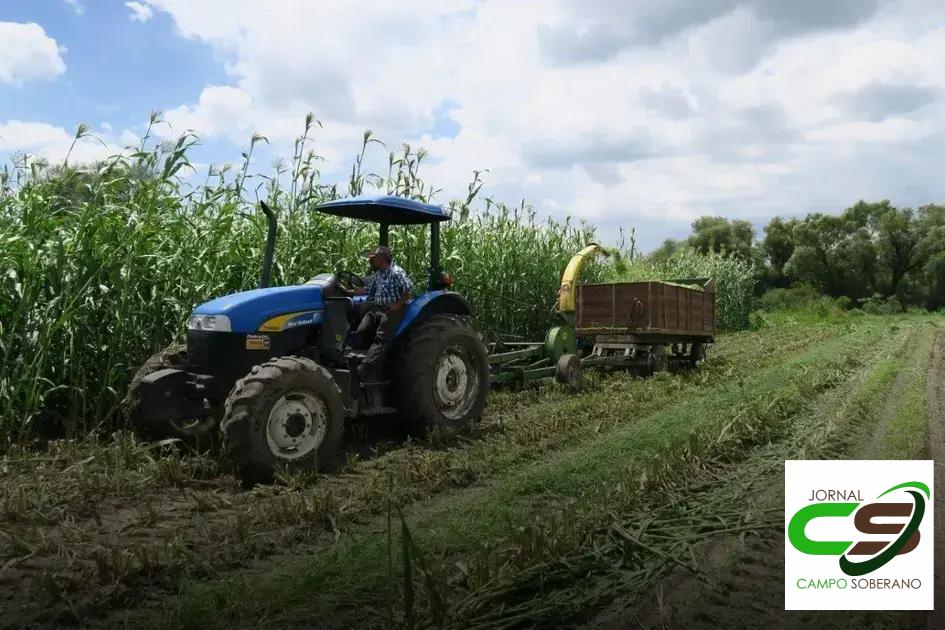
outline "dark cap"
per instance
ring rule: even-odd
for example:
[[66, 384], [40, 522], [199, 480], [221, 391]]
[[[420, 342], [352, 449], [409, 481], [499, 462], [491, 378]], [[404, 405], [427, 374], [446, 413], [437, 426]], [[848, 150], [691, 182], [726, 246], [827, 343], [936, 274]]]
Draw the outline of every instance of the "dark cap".
[[389, 262], [393, 259], [389, 248], [385, 246], [378, 246], [375, 248], [369, 248], [363, 251], [361, 255], [365, 258], [370, 258], [377, 255], [383, 258]]

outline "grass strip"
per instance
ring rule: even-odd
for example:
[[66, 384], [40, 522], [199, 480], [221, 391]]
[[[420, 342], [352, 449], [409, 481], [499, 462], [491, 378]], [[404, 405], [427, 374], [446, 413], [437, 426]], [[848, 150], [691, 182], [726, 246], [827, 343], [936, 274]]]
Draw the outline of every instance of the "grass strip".
[[926, 427], [926, 375], [930, 360], [933, 335], [929, 333], [920, 336], [906, 363], [902, 369], [906, 370], [905, 379], [899, 393], [899, 401], [893, 416], [888, 422], [879, 455], [884, 459], [919, 459], [924, 451]]

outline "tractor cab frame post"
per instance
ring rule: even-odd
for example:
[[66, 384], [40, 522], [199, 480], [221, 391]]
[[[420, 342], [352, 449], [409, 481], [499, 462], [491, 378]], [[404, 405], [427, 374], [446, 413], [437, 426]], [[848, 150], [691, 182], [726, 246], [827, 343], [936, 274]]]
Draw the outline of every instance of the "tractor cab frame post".
[[443, 272], [440, 261], [440, 228], [439, 223], [430, 223], [430, 261], [428, 289], [431, 291], [445, 288], [443, 276]]
[[389, 244], [389, 224], [385, 223], [381, 223], [379, 233], [379, 245], [387, 247]]

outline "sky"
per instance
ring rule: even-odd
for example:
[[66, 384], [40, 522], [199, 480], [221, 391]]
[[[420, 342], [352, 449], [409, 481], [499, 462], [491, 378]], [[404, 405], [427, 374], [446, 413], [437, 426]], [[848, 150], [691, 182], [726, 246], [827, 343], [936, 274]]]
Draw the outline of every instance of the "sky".
[[325, 179], [343, 182], [367, 128], [387, 146], [374, 148], [368, 165], [379, 169], [403, 141], [429, 152], [421, 173], [441, 189], [437, 201], [463, 197], [474, 169], [484, 171], [484, 194], [513, 205], [524, 199], [542, 215], [591, 221], [603, 242], [616, 242], [618, 229], [635, 227], [640, 248], [653, 249], [665, 238], [685, 237], [694, 218], [707, 214], [750, 220], [760, 232], [769, 217], [840, 211], [860, 199], [888, 199], [900, 206], [945, 201], [945, 3], [938, 0], [473, 0], [329, 2], [325, 0], [0, 0], [0, 160], [20, 152], [61, 161], [80, 122], [89, 124], [94, 134], [74, 149], [72, 161], [93, 160], [139, 142], [151, 110], [160, 110], [167, 123], [156, 130], [161, 140], [192, 130], [201, 138], [193, 159], [200, 165], [238, 162], [254, 131], [270, 140], [254, 157], [254, 168], [267, 172], [279, 156], [288, 157], [309, 111], [323, 124], [314, 135]]

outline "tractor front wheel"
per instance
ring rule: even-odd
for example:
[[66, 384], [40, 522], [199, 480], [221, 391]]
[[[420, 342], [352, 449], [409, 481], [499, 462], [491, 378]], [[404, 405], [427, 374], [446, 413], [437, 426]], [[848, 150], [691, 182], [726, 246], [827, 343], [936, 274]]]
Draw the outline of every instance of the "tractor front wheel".
[[489, 365], [486, 349], [481, 339], [467, 318], [449, 314], [433, 316], [416, 324], [405, 341], [399, 361], [399, 410], [416, 430], [422, 431], [435, 427], [449, 429], [466, 428], [482, 414], [489, 388]]
[[297, 357], [280, 357], [254, 367], [250, 373], [236, 383], [225, 403], [225, 413], [221, 425], [225, 450], [235, 469], [237, 477], [246, 485], [271, 482], [277, 470], [295, 471], [302, 470], [324, 471], [337, 467], [342, 451], [345, 415], [341, 390], [328, 371], [311, 360]]

